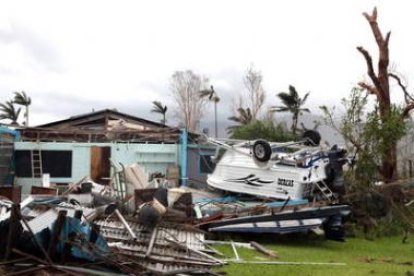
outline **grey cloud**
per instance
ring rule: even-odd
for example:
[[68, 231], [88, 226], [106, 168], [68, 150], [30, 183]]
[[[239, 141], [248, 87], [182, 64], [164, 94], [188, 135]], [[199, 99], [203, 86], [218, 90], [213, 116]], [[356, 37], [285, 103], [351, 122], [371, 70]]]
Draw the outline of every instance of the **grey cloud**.
[[64, 71], [64, 67], [58, 52], [56, 48], [45, 38], [34, 32], [24, 26], [15, 23], [11, 23], [11, 27], [10, 31], [0, 30], [0, 42], [7, 43], [17, 43], [21, 44], [23, 48], [36, 62], [39, 66], [49, 71], [58, 72]]
[[[33, 93], [32, 100], [33, 103], [32, 110], [33, 117], [37, 113], [49, 114], [60, 119], [64, 119], [73, 116], [87, 113], [104, 109], [116, 109], [121, 112], [129, 114], [146, 119], [157, 121], [160, 119], [159, 118], [150, 113], [151, 106], [146, 103], [128, 99], [117, 101], [106, 99], [86, 99], [76, 96], [65, 95], [56, 91], [56, 92], [37, 93]], [[36, 121], [36, 118], [32, 119]], [[46, 121], [41, 123], [47, 123]]]
[[[238, 70], [232, 69], [224, 69], [219, 72], [211, 76], [211, 83], [214, 87], [215, 91], [220, 98], [220, 102], [217, 104], [217, 108], [218, 126], [219, 131], [218, 135], [221, 137], [226, 137], [226, 128], [233, 123], [227, 119], [233, 115], [233, 102], [239, 95], [243, 95], [243, 91], [244, 87], [242, 81], [243, 73]], [[207, 106], [206, 112], [201, 122], [201, 128], [208, 128], [210, 132], [210, 135], [214, 135], [214, 120], [213, 105], [212, 103]], [[228, 85], [223, 86], [222, 83], [226, 83]]]

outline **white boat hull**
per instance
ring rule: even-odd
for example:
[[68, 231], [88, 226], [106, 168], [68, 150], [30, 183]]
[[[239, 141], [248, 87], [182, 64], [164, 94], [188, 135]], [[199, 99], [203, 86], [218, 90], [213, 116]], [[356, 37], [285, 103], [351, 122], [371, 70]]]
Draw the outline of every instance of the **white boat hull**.
[[235, 152], [227, 151], [218, 164], [212, 174], [208, 176], [207, 182], [209, 186], [218, 189], [236, 193], [241, 193], [255, 196], [279, 199], [284, 200], [288, 198], [293, 199], [300, 199], [309, 197], [312, 193], [314, 182], [318, 181], [326, 177], [323, 164], [328, 161], [320, 159], [320, 166], [309, 166], [305, 167], [291, 166], [269, 162], [268, 166], [262, 166], [255, 162], [251, 157]]

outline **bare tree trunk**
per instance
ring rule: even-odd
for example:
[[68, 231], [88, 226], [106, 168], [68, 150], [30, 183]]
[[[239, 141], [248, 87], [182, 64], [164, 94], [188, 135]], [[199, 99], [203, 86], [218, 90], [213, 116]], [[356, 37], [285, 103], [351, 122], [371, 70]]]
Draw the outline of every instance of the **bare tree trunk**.
[[26, 105], [25, 108], [25, 122], [26, 120], [25, 125], [27, 128], [29, 125], [29, 105]]
[[261, 110], [264, 103], [265, 97], [265, 92], [262, 85], [263, 77], [260, 71], [255, 70], [253, 66], [248, 68], [248, 69], [243, 79], [244, 84], [248, 92], [248, 96], [250, 109], [252, 113], [253, 119], [256, 120]]
[[217, 116], [217, 101], [215, 101], [214, 104], [214, 118], [215, 134], [215, 138], [219, 137], [218, 136], [218, 131]]
[[293, 119], [292, 124], [292, 132], [294, 137], [296, 137], [296, 133], [298, 121], [298, 115], [296, 112], [293, 116], [292, 121]]
[[178, 71], [174, 73], [171, 79], [171, 93], [176, 105], [175, 111], [173, 115], [178, 119], [181, 125], [188, 129], [193, 131], [197, 129], [199, 123], [204, 111], [206, 100], [199, 96], [199, 92], [207, 85], [208, 81], [205, 77], [195, 74], [190, 70], [185, 71]]
[[[372, 14], [362, 13], [370, 25], [373, 34], [379, 50], [379, 58], [377, 70], [377, 75], [375, 72], [373, 65], [372, 58], [367, 50], [362, 47], [357, 47], [357, 49], [364, 57], [367, 64], [367, 72], [373, 84], [369, 84], [364, 82], [360, 82], [359, 85], [370, 93], [376, 96], [379, 106], [379, 115], [383, 123], [390, 114], [391, 104], [390, 98], [389, 79], [388, 67], [389, 63], [389, 51], [388, 46], [391, 32], [388, 32], [384, 38], [377, 22], [377, 10], [375, 7]], [[380, 172], [387, 182], [392, 180], [396, 166], [396, 141], [394, 141], [386, 151], [382, 159]]]

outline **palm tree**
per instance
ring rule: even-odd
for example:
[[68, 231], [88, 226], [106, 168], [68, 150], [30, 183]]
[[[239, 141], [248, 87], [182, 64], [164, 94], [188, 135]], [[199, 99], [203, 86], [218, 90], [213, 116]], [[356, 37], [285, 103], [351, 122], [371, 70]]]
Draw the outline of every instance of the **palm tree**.
[[163, 118], [161, 121], [161, 123], [165, 125], [166, 123], [166, 115], [167, 109], [168, 109], [166, 105], [164, 107], [160, 101], [153, 101], [153, 107], [151, 111], [152, 112], [162, 114]]
[[309, 108], [303, 108], [303, 104], [304, 105], [310, 93], [310, 92], [306, 93], [304, 97], [300, 98], [294, 86], [290, 85], [289, 88], [289, 93], [285, 92], [281, 92], [277, 94], [277, 95], [282, 102], [283, 106], [273, 106], [269, 109], [273, 112], [288, 112], [292, 113], [292, 125], [291, 127], [293, 135], [296, 136], [296, 133], [299, 116], [304, 112], [310, 112]]
[[237, 125], [229, 126], [227, 129], [229, 133], [232, 133], [234, 130], [235, 129], [242, 126], [247, 125], [253, 121], [253, 115], [250, 109], [251, 108], [248, 108], [244, 109], [243, 107], [239, 107], [237, 110], [238, 114], [237, 116], [232, 116], [227, 119], [235, 122], [239, 124]]
[[213, 85], [211, 85], [211, 89], [209, 90], [204, 90], [200, 91], [200, 97], [208, 97], [209, 101], [211, 101], [214, 103], [214, 107], [215, 125], [215, 137], [216, 139], [218, 134], [217, 117], [217, 104], [220, 100], [213, 87]]
[[25, 92], [23, 91], [19, 92], [14, 92], [14, 99], [13, 101], [15, 104], [25, 106], [25, 115], [24, 113], [25, 121], [25, 125], [28, 126], [29, 124], [29, 106], [31, 103], [31, 98], [27, 96]]
[[7, 101], [4, 103], [0, 103], [0, 120], [7, 119], [11, 120], [13, 125], [19, 125], [17, 121], [21, 111], [21, 107], [16, 110], [15, 106], [13, 105], [13, 101]]

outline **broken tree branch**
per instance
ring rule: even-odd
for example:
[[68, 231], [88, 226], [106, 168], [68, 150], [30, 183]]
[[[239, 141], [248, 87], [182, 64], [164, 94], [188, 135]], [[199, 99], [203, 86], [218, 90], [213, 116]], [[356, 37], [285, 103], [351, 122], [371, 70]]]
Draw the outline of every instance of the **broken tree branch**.
[[404, 94], [404, 97], [407, 105], [408, 104], [411, 102], [414, 102], [414, 98], [411, 96], [407, 90], [407, 88], [402, 82], [400, 77], [393, 73], [389, 73], [389, 76], [395, 79], [402, 90]]
[[378, 78], [375, 73], [373, 66], [372, 58], [367, 50], [365, 50], [362, 46], [358, 46], [357, 49], [364, 57], [367, 64], [367, 73], [370, 78], [374, 84], [376, 89], [375, 90], [370, 90], [370, 92], [374, 92], [374, 91], [378, 98], [382, 99], [383, 97], [383, 93], [380, 82]]
[[381, 47], [381, 45], [387, 45], [389, 40], [390, 32], [388, 32], [385, 41], [382, 34], [379, 28], [377, 20], [377, 10], [376, 6], [373, 10], [372, 15], [367, 14], [369, 13], [364, 12], [363, 14], [369, 23], [373, 33], [376, 41], [379, 47]]
[[374, 86], [370, 85], [367, 84], [363, 82], [359, 82], [358, 85], [362, 88], [368, 91], [369, 94], [378, 95], [378, 91]]
[[403, 110], [402, 115], [403, 118], [405, 118], [409, 115], [410, 111], [414, 109], [414, 102], [412, 102], [406, 106]]

